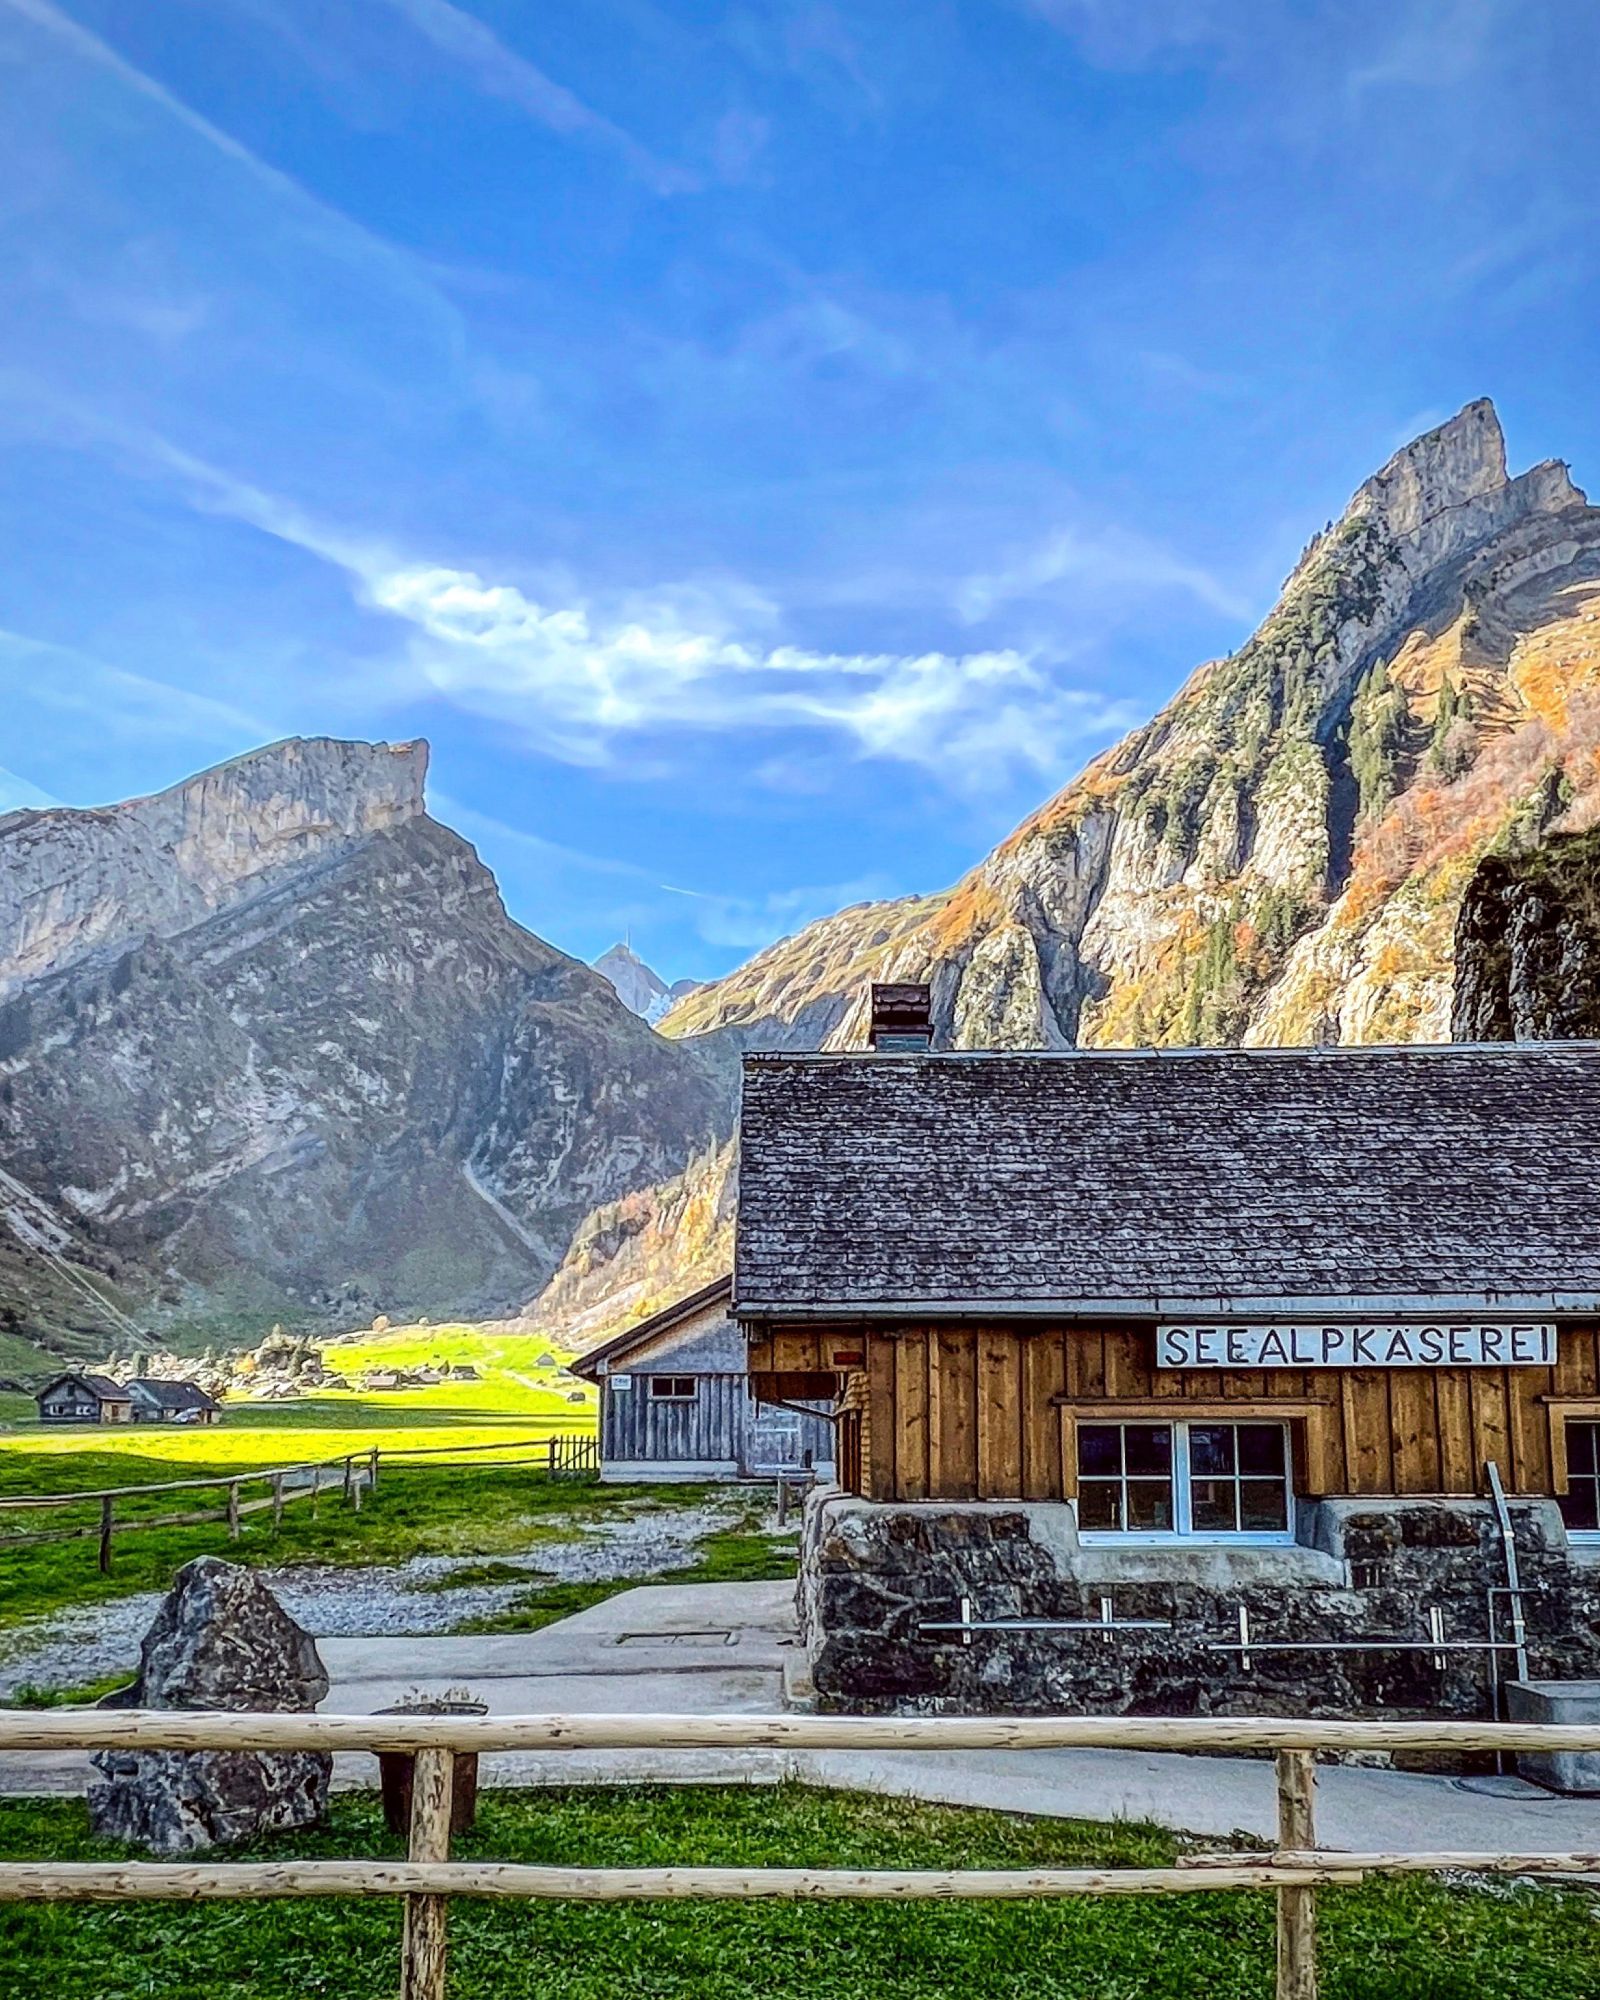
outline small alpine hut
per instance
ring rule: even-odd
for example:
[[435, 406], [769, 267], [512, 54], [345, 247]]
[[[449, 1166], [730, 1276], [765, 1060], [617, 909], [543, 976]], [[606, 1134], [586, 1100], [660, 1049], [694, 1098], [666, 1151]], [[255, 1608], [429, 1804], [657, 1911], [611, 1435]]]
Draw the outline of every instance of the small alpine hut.
[[133, 1400], [135, 1420], [208, 1425], [217, 1423], [220, 1412], [216, 1400], [196, 1383], [190, 1381], [139, 1377], [131, 1380], [127, 1386]]
[[746, 1371], [744, 1337], [728, 1313], [733, 1281], [726, 1275], [612, 1338], [573, 1363], [571, 1371], [601, 1387], [601, 1478], [617, 1481], [692, 1480], [774, 1477], [777, 1473], [810, 1470], [833, 1477], [832, 1376], [823, 1383], [824, 1409], [757, 1404]]
[[54, 1378], [38, 1391], [36, 1398], [40, 1422], [52, 1423], [110, 1423], [131, 1421], [134, 1413], [129, 1390], [101, 1373], [64, 1373]]
[[870, 1053], [745, 1057], [734, 1314], [746, 1331], [755, 1394], [835, 1393], [841, 1487], [810, 1498], [800, 1576], [804, 1635], [820, 1700], [834, 1707], [1036, 1708], [1490, 1714], [1506, 1680], [1600, 1673], [1600, 1044], [936, 1054], [926, 991], [909, 1034], [904, 989]]

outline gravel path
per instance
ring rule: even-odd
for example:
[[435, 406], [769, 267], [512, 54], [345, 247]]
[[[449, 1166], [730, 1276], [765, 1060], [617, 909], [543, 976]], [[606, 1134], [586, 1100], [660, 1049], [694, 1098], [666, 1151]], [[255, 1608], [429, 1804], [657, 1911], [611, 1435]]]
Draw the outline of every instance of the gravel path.
[[[396, 1566], [290, 1565], [257, 1571], [290, 1613], [316, 1637], [438, 1635], [509, 1607], [529, 1586], [544, 1581], [586, 1582], [642, 1578], [694, 1566], [703, 1539], [743, 1518], [736, 1502], [692, 1508], [653, 1508], [600, 1521], [546, 1522], [546, 1526], [570, 1525], [572, 1540], [542, 1541], [522, 1555], [419, 1556]], [[146, 1591], [98, 1605], [77, 1607], [0, 1634], [0, 1699], [29, 1684], [47, 1688], [83, 1685], [137, 1666], [140, 1642], [154, 1615], [161, 1593]], [[451, 1574], [488, 1563], [525, 1572], [523, 1579], [448, 1586]]]

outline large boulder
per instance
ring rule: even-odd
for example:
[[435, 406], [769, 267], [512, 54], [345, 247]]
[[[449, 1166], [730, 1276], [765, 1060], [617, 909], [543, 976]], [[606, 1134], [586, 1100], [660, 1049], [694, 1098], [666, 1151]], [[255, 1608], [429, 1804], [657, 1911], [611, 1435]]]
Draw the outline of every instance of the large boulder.
[[[182, 1568], [142, 1643], [139, 1678], [117, 1703], [135, 1708], [311, 1712], [328, 1692], [328, 1678], [313, 1641], [252, 1571], [214, 1557], [201, 1557]], [[91, 1825], [97, 1834], [138, 1844], [157, 1854], [178, 1854], [312, 1823], [325, 1811], [332, 1757], [310, 1753], [102, 1751], [92, 1759], [104, 1777], [88, 1791]]]

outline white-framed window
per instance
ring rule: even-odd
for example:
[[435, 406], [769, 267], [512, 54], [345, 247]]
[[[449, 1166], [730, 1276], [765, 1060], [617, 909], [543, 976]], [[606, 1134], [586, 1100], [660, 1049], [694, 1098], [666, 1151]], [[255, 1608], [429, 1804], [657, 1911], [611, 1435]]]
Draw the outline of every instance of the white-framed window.
[[1561, 1510], [1569, 1534], [1584, 1539], [1600, 1539], [1600, 1420], [1568, 1418], [1565, 1422], [1568, 1492], [1560, 1499]]
[[1077, 1422], [1078, 1527], [1085, 1540], [1223, 1539], [1283, 1543], [1293, 1540], [1292, 1461], [1287, 1426], [1280, 1422], [1165, 1421]]
[[692, 1376], [654, 1375], [647, 1378], [650, 1386], [649, 1393], [654, 1401], [692, 1401], [696, 1399], [698, 1391], [697, 1379]]

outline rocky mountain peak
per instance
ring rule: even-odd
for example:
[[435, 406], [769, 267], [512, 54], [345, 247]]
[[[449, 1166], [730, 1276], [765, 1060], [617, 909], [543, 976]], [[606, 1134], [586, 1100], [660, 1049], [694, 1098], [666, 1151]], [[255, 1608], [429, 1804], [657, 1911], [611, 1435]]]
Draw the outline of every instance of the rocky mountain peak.
[[619, 941], [593, 961], [593, 968], [609, 982], [625, 1006], [652, 1024], [660, 1020], [675, 1002], [695, 990], [696, 981], [681, 979], [669, 985], [635, 952], [628, 941]]
[[1508, 481], [1505, 439], [1494, 404], [1485, 397], [1467, 405], [1451, 420], [1402, 447], [1378, 472], [1357, 490], [1345, 517], [1358, 512], [1378, 514], [1396, 537], [1415, 533], [1434, 516], [1500, 490]]
[[169, 934], [364, 839], [423, 816], [428, 747], [424, 741], [395, 744], [294, 737], [246, 753], [155, 794], [103, 808], [24, 810], [0, 817], [0, 988], [45, 969], [54, 970], [149, 932]]

